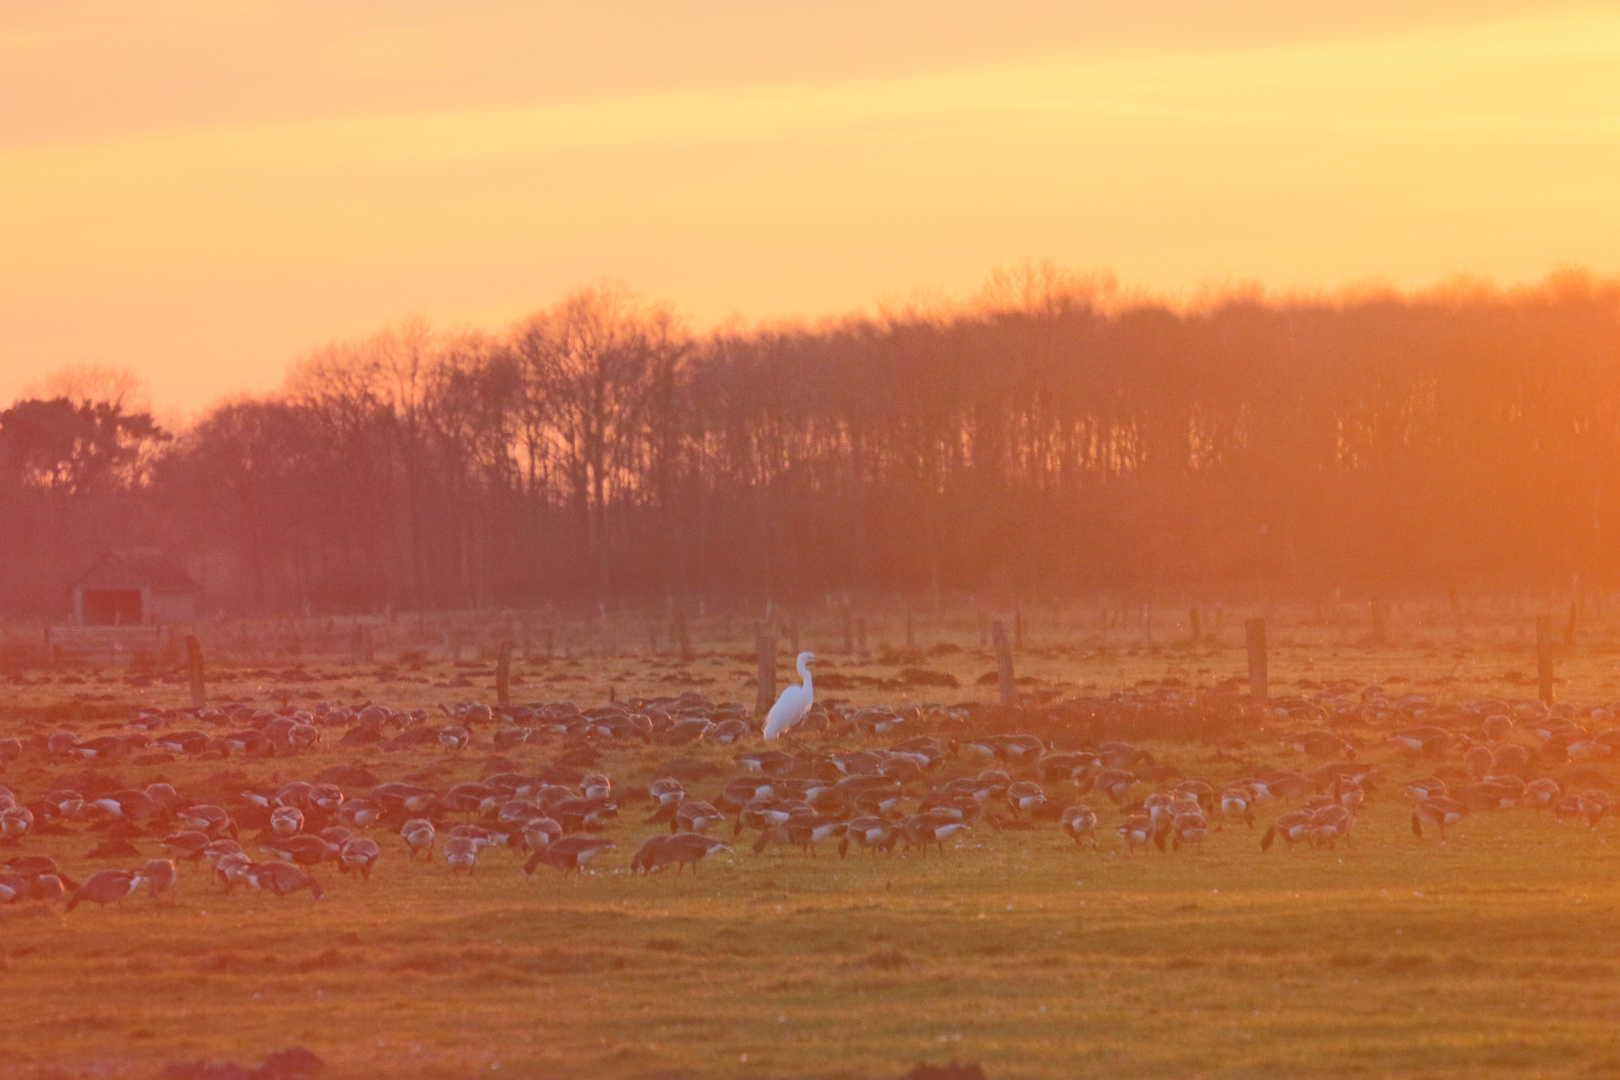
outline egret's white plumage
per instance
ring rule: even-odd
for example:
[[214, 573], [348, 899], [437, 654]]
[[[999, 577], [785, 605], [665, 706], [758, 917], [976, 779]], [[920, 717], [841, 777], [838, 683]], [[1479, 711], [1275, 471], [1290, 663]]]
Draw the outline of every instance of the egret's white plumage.
[[764, 728], [764, 738], [768, 740], [777, 738], [805, 717], [813, 703], [812, 676], [808, 666], [816, 661], [812, 652], [801, 652], [797, 659], [797, 670], [802, 678], [802, 685], [791, 685], [785, 688], [767, 716]]

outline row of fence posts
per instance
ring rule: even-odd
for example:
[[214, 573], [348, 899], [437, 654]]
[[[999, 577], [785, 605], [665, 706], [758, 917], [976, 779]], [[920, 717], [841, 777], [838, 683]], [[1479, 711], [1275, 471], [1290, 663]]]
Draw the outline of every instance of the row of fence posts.
[[[1251, 701], [1257, 703], [1269, 702], [1268, 644], [1265, 618], [1257, 617], [1246, 620], [1245, 633]], [[777, 637], [762, 627], [756, 635], [757, 667], [756, 714], [768, 713], [776, 697], [776, 667]], [[989, 623], [989, 636], [996, 655], [999, 697], [1002, 704], [1015, 704], [1017, 697], [1012, 648], [1003, 620], [997, 619]], [[1553, 618], [1548, 614], [1536, 618], [1537, 667], [1539, 698], [1548, 705], [1554, 701]], [[194, 634], [185, 636], [188, 678], [192, 708], [202, 709], [206, 704], [204, 659], [200, 643]], [[498, 704], [510, 705], [510, 679], [513, 642], [505, 639], [500, 645], [496, 667], [496, 690]], [[683, 615], [677, 609], [674, 633], [684, 658], [689, 658], [690, 646]], [[1573, 604], [1565, 637], [1566, 646], [1573, 641], [1576, 610]], [[1191, 611], [1194, 641], [1198, 639], [1199, 615], [1197, 609]], [[791, 646], [795, 657], [799, 648], [796, 624], [791, 631]], [[850, 619], [845, 614], [846, 649], [852, 644]], [[864, 649], [864, 617], [858, 620], [861, 642]]]

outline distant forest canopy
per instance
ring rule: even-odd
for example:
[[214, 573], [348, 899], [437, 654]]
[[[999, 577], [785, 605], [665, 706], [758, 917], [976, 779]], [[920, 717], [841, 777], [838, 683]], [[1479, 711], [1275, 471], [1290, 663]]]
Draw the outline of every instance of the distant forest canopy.
[[60, 614], [72, 580], [109, 546], [159, 544], [205, 583], [204, 610], [234, 614], [524, 606], [555, 602], [744, 596], [810, 601], [844, 589], [916, 596], [1109, 593], [1146, 599], [1429, 592], [1608, 586], [1620, 567], [1620, 284], [1569, 272], [1516, 291], [1464, 285], [1424, 293], [1276, 299], [1235, 296], [1181, 308], [1035, 266], [1005, 277], [970, 306], [798, 326], [690, 333], [670, 311], [613, 287], [583, 289], [501, 332], [441, 332], [415, 321], [317, 351], [294, 365], [279, 396], [225, 402], [182, 431], [166, 431], [125, 394], [38, 396], [0, 412], [0, 612], [10, 617]]

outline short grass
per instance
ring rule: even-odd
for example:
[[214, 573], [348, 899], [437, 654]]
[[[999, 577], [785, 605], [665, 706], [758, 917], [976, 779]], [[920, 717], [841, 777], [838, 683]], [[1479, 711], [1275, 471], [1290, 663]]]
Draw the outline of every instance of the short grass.
[[[0, 908], [0, 1075], [154, 1077], [167, 1062], [198, 1059], [255, 1061], [274, 1049], [303, 1044], [328, 1061], [327, 1077], [888, 1078], [919, 1062], [974, 1061], [1001, 1078], [1608, 1077], [1620, 1074], [1620, 823], [1591, 830], [1523, 812], [1469, 818], [1444, 842], [1412, 836], [1400, 794], [1388, 783], [1371, 796], [1355, 838], [1335, 850], [1259, 851], [1257, 829], [1229, 828], [1191, 852], [1127, 856], [1110, 833], [1096, 851], [1076, 847], [1050, 825], [1029, 834], [980, 828], [939, 854], [809, 858], [793, 850], [714, 856], [697, 875], [631, 877], [622, 868], [650, 828], [634, 805], [609, 829], [620, 846], [578, 884], [547, 871], [528, 881], [509, 852], [488, 853], [474, 878], [453, 879], [442, 863], [411, 865], [392, 838], [369, 884], [322, 872], [328, 899], [221, 893], [202, 873], [187, 872], [174, 898], [64, 913], [37, 905]], [[1535, 666], [1512, 627], [1477, 627], [1467, 642], [1410, 628], [1394, 648], [1365, 649], [1346, 628], [1315, 628], [1302, 618], [1272, 659], [1276, 682], [1396, 678], [1452, 700], [1518, 685], [1500, 676]], [[1100, 693], [1150, 677], [1209, 682], [1242, 670], [1235, 646], [1109, 645], [1051, 634], [1019, 666], [1067, 693], [1094, 682]], [[666, 658], [611, 655], [524, 665], [525, 697], [597, 701], [610, 681], [621, 696], [667, 689], [669, 675], [715, 679], [699, 691], [744, 698], [751, 669], [735, 644], [683, 666]], [[5, 734], [112, 724], [135, 700], [179, 702], [176, 684], [30, 672], [13, 685]], [[225, 767], [254, 782], [296, 778], [336, 762], [362, 761], [387, 779], [438, 766], [446, 780], [475, 777], [490, 753], [325, 751], [295, 760], [113, 767], [129, 783], [168, 777], [182, 789]], [[309, 660], [293, 700], [338, 693], [409, 705], [488, 695], [488, 685], [450, 686], [465, 669], [425, 660], [407, 682], [375, 680], [372, 668]], [[1190, 775], [1229, 779], [1233, 756], [1298, 765], [1269, 731], [1253, 731], [1242, 749], [1198, 742], [1150, 747]], [[1606, 700], [1612, 641], [1595, 633], [1561, 661], [1561, 692], [1579, 701]], [[722, 748], [607, 747], [603, 765], [623, 783], [643, 782], [669, 756], [728, 757]], [[95, 834], [30, 837], [22, 850], [50, 853], [74, 873], [135, 861], [87, 862]], [[263, 699], [280, 684], [250, 667], [221, 666], [217, 692]], [[27, 756], [0, 779], [33, 798], [61, 768]], [[977, 677], [989, 660], [965, 634], [959, 652], [931, 656], [927, 666]], [[1393, 779], [1432, 771], [1435, 765], [1378, 748], [1363, 754]], [[555, 756], [554, 741], [511, 754], [519, 767]], [[896, 673], [832, 656], [834, 670]], [[839, 695], [897, 702], [910, 695], [866, 690]], [[928, 691], [948, 701], [980, 690]]]

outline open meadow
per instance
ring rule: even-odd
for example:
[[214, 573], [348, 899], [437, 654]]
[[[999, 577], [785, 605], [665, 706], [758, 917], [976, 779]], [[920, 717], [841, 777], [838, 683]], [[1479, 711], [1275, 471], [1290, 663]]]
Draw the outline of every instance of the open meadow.
[[[435, 791], [496, 776], [607, 774], [618, 813], [595, 826], [615, 844], [575, 879], [500, 844], [481, 850], [473, 874], [455, 874], [439, 853], [455, 823], [495, 824], [490, 806], [435, 805], [440, 847], [431, 862], [410, 859], [395, 816], [358, 828], [382, 846], [369, 881], [322, 861], [308, 867], [325, 896], [223, 887], [203, 861], [183, 862], [173, 891], [77, 907], [25, 900], [0, 906], [0, 1075], [26, 1077], [156, 1077], [176, 1062], [258, 1062], [274, 1051], [304, 1046], [325, 1062], [320, 1078], [897, 1078], [918, 1063], [977, 1062], [990, 1079], [1620, 1076], [1620, 821], [1607, 812], [1483, 808], [1468, 750], [1523, 745], [1521, 779], [1554, 778], [1565, 795], [1620, 790], [1613, 717], [1591, 709], [1620, 699], [1620, 642], [1606, 612], [1588, 603], [1558, 657], [1557, 698], [1574, 709], [1536, 709], [1534, 617], [1551, 601], [1394, 606], [1385, 642], [1374, 641], [1365, 605], [1269, 608], [1272, 708], [1249, 704], [1240, 615], [1202, 611], [1203, 639], [1192, 641], [1186, 610], [1025, 609], [1016, 660], [1023, 706], [996, 706], [995, 662], [974, 612], [868, 615], [864, 656], [836, 612], [779, 626], [779, 687], [793, 678], [788, 633], [818, 654], [817, 690], [830, 718], [784, 744], [795, 758], [772, 775], [833, 780], [859, 768], [834, 756], [931, 736], [945, 752], [925, 769], [899, 773], [903, 815], [948, 781], [997, 770], [1042, 784], [1048, 807], [1014, 816], [998, 791], [941, 847], [804, 851], [724, 820], [708, 831], [729, 844], [686, 872], [630, 873], [630, 857], [658, 825], [648, 786], [674, 771], [690, 800], [719, 801], [729, 782], [752, 774], [733, 758], [765, 746], [755, 734], [730, 744], [658, 730], [593, 731], [525, 715], [528, 737], [514, 741], [498, 712], [460, 749], [406, 736], [451, 723], [458, 702], [494, 703], [494, 644], [514, 639], [513, 703], [629, 704], [618, 714], [707, 710], [755, 700], [751, 619], [693, 618], [690, 660], [679, 657], [667, 613], [577, 619], [507, 616], [371, 620], [364, 642], [348, 620], [200, 625], [212, 714], [189, 715], [184, 669], [39, 666], [13, 641], [0, 709], [0, 735], [21, 743], [0, 777], [36, 820], [0, 857], [49, 856], [69, 880], [166, 856], [176, 820], [97, 809], [96, 798], [167, 782], [187, 802], [225, 806], [255, 860], [268, 811], [241, 795], [334, 775], [351, 803], [382, 783]], [[1214, 829], [1200, 840], [1130, 851], [1116, 829], [1148, 795], [1201, 779], [1217, 794], [1239, 780], [1290, 773], [1312, 784], [1255, 801], [1253, 826], [1206, 806]], [[1341, 801], [1344, 786], [1364, 788], [1349, 837], [1260, 846], [1268, 825], [1313, 797]], [[1115, 743], [1140, 754], [1121, 802], [1040, 761]], [[291, 706], [315, 719], [321, 742], [298, 750], [223, 751], [224, 737]], [[1435, 777], [1469, 810], [1445, 832], [1414, 835], [1409, 779]], [[345, 739], [363, 703], [430, 713], [373, 741]], [[1096, 846], [1071, 840], [1056, 812], [1082, 801], [1097, 811]], [[1048, 743], [1038, 755], [988, 757], [988, 736], [1029, 733]], [[78, 788], [86, 807], [62, 817], [40, 812], [41, 799]], [[160, 741], [181, 729], [201, 729], [209, 744], [177, 752]], [[1420, 750], [1388, 738], [1417, 727], [1450, 734]], [[895, 708], [894, 726], [846, 722], [856, 708]], [[137, 735], [98, 758], [74, 751], [97, 737]], [[1331, 732], [1337, 748], [1291, 746], [1305, 732]], [[353, 706], [344, 723], [316, 714], [320, 702]], [[1487, 739], [1481, 721], [1501, 711], [1514, 722]], [[119, 839], [136, 854], [89, 857]]]

